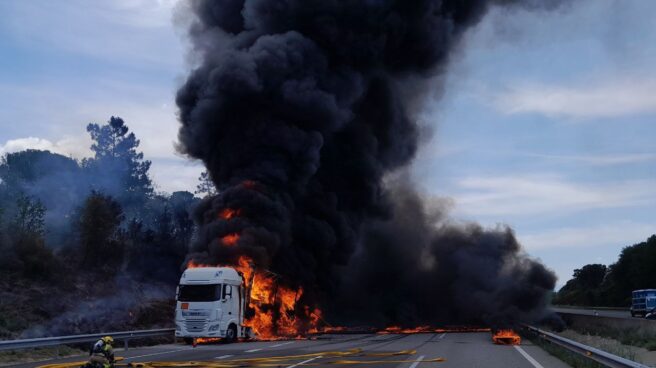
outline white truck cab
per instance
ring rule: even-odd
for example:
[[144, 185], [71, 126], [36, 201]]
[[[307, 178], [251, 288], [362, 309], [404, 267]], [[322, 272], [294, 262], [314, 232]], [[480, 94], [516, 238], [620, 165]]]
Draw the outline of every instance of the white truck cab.
[[243, 325], [246, 294], [242, 275], [232, 268], [228, 267], [199, 267], [186, 269], [181, 277], [179, 285], [176, 292], [175, 333], [176, 338], [183, 338], [187, 343], [192, 342], [197, 338], [221, 338], [230, 343], [240, 337], [247, 338], [252, 337], [251, 329]]

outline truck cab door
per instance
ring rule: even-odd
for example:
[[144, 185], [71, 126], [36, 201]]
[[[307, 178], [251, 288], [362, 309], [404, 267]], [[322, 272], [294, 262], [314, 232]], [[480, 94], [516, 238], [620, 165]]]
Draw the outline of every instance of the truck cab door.
[[238, 317], [236, 311], [237, 311], [236, 307], [238, 300], [238, 296], [237, 287], [231, 285], [223, 284], [223, 303], [222, 307], [223, 311], [223, 318], [227, 320]]

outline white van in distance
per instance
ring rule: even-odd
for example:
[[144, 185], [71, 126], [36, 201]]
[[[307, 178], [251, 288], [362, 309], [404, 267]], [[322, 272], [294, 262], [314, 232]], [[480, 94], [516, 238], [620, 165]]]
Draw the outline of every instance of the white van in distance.
[[191, 343], [197, 338], [220, 338], [227, 342], [232, 342], [240, 338], [249, 338], [253, 337], [252, 329], [243, 325], [246, 302], [246, 293], [243, 276], [234, 269], [229, 267], [199, 267], [186, 269], [181, 277], [179, 285], [176, 292], [175, 333], [176, 338], [183, 338], [187, 343]]

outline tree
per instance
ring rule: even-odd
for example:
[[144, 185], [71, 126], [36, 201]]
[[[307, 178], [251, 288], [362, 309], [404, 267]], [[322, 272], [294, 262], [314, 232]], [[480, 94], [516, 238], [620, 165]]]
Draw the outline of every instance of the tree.
[[652, 235], [647, 241], [632, 245], [623, 249], [617, 262], [610, 266], [607, 283], [605, 283], [604, 288], [605, 296], [612, 304], [624, 306], [630, 304], [631, 294], [633, 290], [639, 289], [652, 288], [656, 287], [656, 252], [656, 235]]
[[46, 210], [42, 203], [37, 199], [35, 199], [22, 195], [16, 200], [16, 206], [17, 210], [12, 226], [14, 231], [17, 236], [29, 236], [27, 235], [43, 236], [45, 227], [44, 217]]
[[127, 269], [134, 275], [138, 275], [142, 280], [154, 280], [175, 283], [179, 275], [180, 268], [188, 252], [188, 246], [194, 230], [194, 224], [190, 215], [193, 205], [199, 201], [191, 192], [175, 192], [169, 197], [157, 196], [151, 200], [150, 208], [150, 215], [153, 219], [151, 228], [145, 228], [140, 221], [131, 221], [128, 226], [128, 240], [130, 244], [130, 255]]
[[208, 171], [203, 171], [198, 179], [199, 182], [196, 188], [195, 194], [203, 194], [206, 196], [212, 196], [217, 194], [216, 188], [209, 175]]
[[49, 199], [57, 198], [77, 188], [76, 184], [80, 182], [79, 176], [81, 172], [78, 162], [71, 158], [46, 151], [30, 149], [23, 151], [6, 154], [0, 163], [0, 177], [6, 190], [13, 196], [25, 193], [38, 198], [43, 202]]
[[580, 269], [575, 269], [573, 274], [573, 278], [580, 288], [587, 289], [595, 289], [599, 287], [602, 283], [607, 272], [607, 267], [602, 264], [590, 264], [584, 266]]
[[124, 218], [120, 204], [111, 197], [102, 194], [98, 192], [93, 192], [86, 200], [81, 210], [79, 220], [78, 227], [80, 244], [82, 255], [82, 267], [103, 270], [110, 270], [118, 265], [122, 262], [124, 249], [121, 239], [120, 225]]
[[33, 279], [48, 279], [58, 266], [51, 249], [47, 248], [43, 239], [44, 231], [44, 219], [46, 210], [39, 200], [24, 196], [20, 196], [16, 201], [16, 213], [11, 225], [12, 231], [13, 252], [18, 262], [17, 269], [22, 272], [25, 277]]
[[[85, 166], [93, 171], [101, 183], [101, 188], [105, 191], [116, 196], [124, 204], [130, 204], [134, 201], [141, 202], [153, 193], [153, 186], [148, 173], [152, 162], [143, 159], [143, 153], [136, 151], [140, 143], [133, 133], [128, 133], [129, 129], [121, 118], [112, 116], [105, 126], [92, 123], [87, 126], [87, 130], [94, 142], [91, 147], [95, 158], [84, 160]], [[114, 185], [118, 181], [118, 188]]]

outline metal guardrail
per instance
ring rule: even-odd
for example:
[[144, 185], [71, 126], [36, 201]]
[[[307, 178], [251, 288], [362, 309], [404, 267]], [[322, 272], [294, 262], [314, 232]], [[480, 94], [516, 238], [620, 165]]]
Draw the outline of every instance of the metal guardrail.
[[537, 334], [541, 338], [556, 344], [568, 350], [579, 354], [585, 357], [593, 360], [607, 367], [616, 368], [650, 368], [647, 366], [606, 352], [577, 342], [531, 326], [524, 326], [529, 330]]
[[630, 307], [606, 307], [588, 306], [584, 306], [564, 305], [551, 305], [556, 308], [568, 309], [572, 309], [593, 310], [598, 310], [619, 311], [630, 311]]
[[123, 340], [126, 351], [128, 348], [128, 341], [132, 339], [152, 337], [163, 336], [174, 336], [175, 329], [170, 328], [166, 329], [140, 330], [135, 331], [117, 332], [111, 332], [92, 334], [53, 337], [0, 341], [0, 351], [7, 350], [18, 350], [32, 348], [63, 345], [68, 344], [94, 342], [104, 336], [110, 335], [116, 340]]

